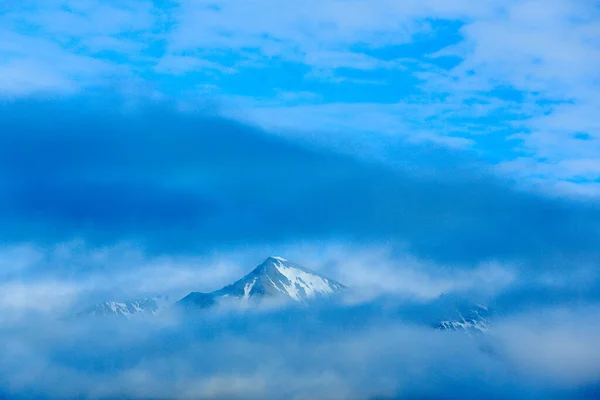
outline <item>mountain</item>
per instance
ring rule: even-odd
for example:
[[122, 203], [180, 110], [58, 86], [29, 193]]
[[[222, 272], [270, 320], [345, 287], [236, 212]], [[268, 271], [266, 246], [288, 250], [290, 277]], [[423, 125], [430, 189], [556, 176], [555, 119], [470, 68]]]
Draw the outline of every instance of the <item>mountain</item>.
[[168, 297], [158, 295], [160, 296], [142, 298], [142, 299], [120, 302], [108, 301], [98, 304], [78, 313], [77, 316], [101, 316], [116, 315], [126, 317], [131, 317], [137, 314], [156, 314], [168, 305], [169, 301]]
[[478, 304], [474, 304], [469, 307], [462, 310], [456, 308], [454, 318], [440, 321], [437, 325], [436, 328], [440, 330], [451, 331], [462, 331], [468, 334], [481, 334], [487, 332], [489, 328], [490, 310], [486, 307]]
[[209, 307], [220, 301], [230, 298], [248, 301], [268, 298], [281, 299], [287, 299], [302, 303], [311, 300], [343, 291], [346, 287], [342, 284], [306, 268], [300, 266], [280, 257], [269, 257], [251, 272], [236, 282], [221, 289], [210, 293], [192, 292], [177, 303], [187, 308], [204, 308]]
[[[269, 257], [251, 272], [240, 280], [219, 290], [210, 293], [192, 292], [175, 304], [188, 308], [207, 308], [226, 299], [247, 302], [270, 298], [292, 300], [301, 303], [342, 291], [347, 288], [342, 284], [306, 268], [297, 265], [280, 257]], [[90, 316], [103, 316], [116, 315], [128, 318], [140, 314], [156, 314], [170, 304], [168, 297], [164, 296], [156, 296], [135, 300], [118, 302], [114, 301], [107, 301], [93, 306], [76, 314], [77, 317]]]

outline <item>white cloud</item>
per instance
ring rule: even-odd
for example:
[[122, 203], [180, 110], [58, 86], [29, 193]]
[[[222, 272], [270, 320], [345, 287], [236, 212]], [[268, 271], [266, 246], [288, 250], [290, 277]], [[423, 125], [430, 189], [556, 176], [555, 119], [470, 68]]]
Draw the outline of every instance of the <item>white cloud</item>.
[[6, 323], [12, 320], [22, 318], [31, 313], [41, 313], [45, 315], [56, 315], [61, 311], [72, 305], [75, 300], [81, 291], [81, 286], [74, 282], [48, 281], [21, 282], [16, 281], [0, 283], [0, 323]]
[[0, 276], [3, 278], [7, 278], [25, 272], [33, 265], [41, 262], [44, 258], [43, 252], [35, 245], [27, 243], [15, 245], [4, 245], [0, 246]]
[[600, 369], [600, 347], [597, 339], [600, 332], [600, 310], [596, 307], [581, 307], [575, 309], [571, 308], [538, 310], [534, 313], [526, 313], [515, 315], [500, 321], [495, 333], [501, 338], [504, 346], [503, 350], [515, 367], [530, 376], [540, 379], [551, 380], [562, 385], [582, 385], [593, 383], [597, 380]]
[[[546, 398], [560, 389], [569, 399], [581, 386], [598, 384], [598, 307], [580, 307], [567, 310], [540, 309], [530, 313], [499, 319], [494, 332], [484, 338], [469, 337], [461, 333], [437, 332], [430, 328], [401, 322], [386, 312], [376, 318], [342, 313], [336, 317], [327, 312], [296, 312], [291, 319], [279, 313], [245, 315], [241, 326], [237, 316], [190, 316], [166, 327], [159, 318], [147, 320], [111, 321], [103, 320], [65, 323], [36, 320], [10, 326], [0, 325], [0, 383], [6, 394], [16, 395], [33, 391], [52, 397], [93, 397], [254, 399], [366, 399], [374, 396], [439, 397], [448, 394], [482, 398], [492, 395], [504, 398]], [[457, 388], [456, 381], [467, 383]]]
[[171, 37], [171, 45], [174, 50], [205, 49], [238, 49], [256, 48], [266, 57], [277, 55], [293, 60], [305, 62], [310, 65], [317, 63], [322, 67], [324, 62], [321, 57], [309, 57], [316, 52], [333, 52], [337, 55], [328, 66], [335, 68], [341, 57], [346, 59], [345, 66], [366, 66], [360, 53], [348, 50], [349, 46], [359, 44], [376, 47], [385, 45], [406, 43], [410, 41], [414, 33], [429, 29], [426, 18], [455, 18], [480, 15], [489, 12], [489, 4], [482, 2], [475, 5], [466, 1], [445, 2], [437, 0], [425, 1], [410, 0], [402, 2], [383, 0], [367, 4], [357, 0], [347, 1], [332, 0], [324, 2], [312, 1], [286, 3], [270, 0], [244, 2], [225, 0], [216, 3], [205, 1], [185, 1], [180, 1], [180, 9], [176, 15], [179, 22]]
[[[282, 57], [324, 70], [345, 67], [360, 69], [385, 69], [387, 63], [349, 48], [354, 45], [373, 47], [411, 42], [413, 34], [433, 29], [427, 19], [453, 19], [462, 21], [463, 41], [432, 56], [457, 55], [463, 60], [449, 72], [423, 63], [416, 73], [423, 81], [424, 90], [433, 95], [451, 95], [441, 106], [442, 112], [451, 112], [455, 117], [484, 116], [495, 111], [506, 112], [507, 103], [494, 90], [509, 88], [523, 98], [509, 104], [510, 115], [499, 118], [501, 124], [511, 124], [524, 132], [514, 144], [531, 158], [534, 168], [521, 170], [518, 175], [530, 181], [535, 178], [538, 158], [545, 157], [548, 174], [544, 179], [557, 183], [579, 178], [590, 180], [599, 177], [594, 158], [600, 151], [600, 134], [594, 110], [600, 109], [599, 89], [600, 73], [596, 67], [600, 62], [600, 36], [597, 29], [600, 13], [598, 8], [586, 1], [571, 2], [530, 0], [503, 2], [453, 2], [449, 4], [436, 1], [416, 2], [370, 2], [368, 8], [358, 2], [307, 2], [291, 5], [262, 1], [260, 7], [224, 1], [215, 10], [197, 2], [182, 2], [181, 26], [172, 35], [172, 46], [178, 49], [205, 48], [256, 48], [266, 57]], [[461, 138], [451, 138], [426, 123], [426, 114], [419, 110], [420, 130], [406, 124], [407, 113], [402, 112], [407, 106], [430, 107], [425, 98], [392, 106], [385, 104], [329, 104], [291, 109], [282, 107], [248, 108], [247, 113], [265, 126], [278, 129], [299, 126], [298, 121], [309, 121], [306, 129], [345, 131], [367, 130], [402, 132], [416, 141], [430, 140], [438, 144], [461, 147], [470, 146], [474, 131], [496, 132], [495, 120], [487, 120], [473, 131], [451, 121], [449, 129]], [[584, 141], [572, 137], [581, 131], [591, 137]], [[199, 20], [210, 21], [200, 29], [192, 24]], [[483, 94], [490, 100], [483, 108], [480, 102]], [[474, 98], [480, 104], [472, 105]], [[251, 14], [257, 18], [244, 18]]]
[[[0, 33], [0, 53], [5, 61], [0, 64], [0, 95], [13, 97], [39, 92], [73, 93], [85, 88], [141, 79], [135, 76], [152, 71], [178, 76], [191, 71], [202, 71], [208, 79], [201, 84], [219, 84], [220, 74], [272, 66], [274, 61], [298, 63], [310, 68], [304, 79], [341, 84], [386, 85], [386, 81], [375, 77], [349, 77], [337, 74], [340, 68], [374, 72], [386, 70], [418, 78], [420, 95], [381, 102], [361, 100], [359, 94], [347, 101], [328, 101], [326, 96], [315, 96], [312, 106], [292, 104], [275, 93], [268, 104], [249, 103], [230, 90], [222, 101], [266, 128], [342, 132], [383, 132], [402, 135], [412, 142], [426, 142], [453, 148], [473, 148], [484, 141], [481, 136], [520, 132], [506, 145], [525, 160], [518, 171], [504, 168], [530, 184], [542, 178], [548, 186], [588, 190], [599, 176], [595, 160], [600, 151], [600, 126], [595, 115], [600, 106], [600, 73], [596, 65], [600, 64], [599, 7], [588, 1], [535, 0], [517, 1], [406, 1], [380, 0], [371, 2], [330, 0], [284, 3], [273, 0], [178, 1], [175, 8], [161, 9], [146, 0], [111, 3], [99, 0], [54, 0], [33, 6], [11, 6], [3, 17], [6, 29]], [[417, 34], [435, 36], [438, 21], [457, 21], [462, 37], [457, 44], [419, 58], [381, 59], [368, 50], [413, 42]], [[455, 55], [459, 65], [447, 70], [436, 65], [441, 56]], [[164, 55], [144, 52], [149, 46], [167, 43]], [[117, 62], [102, 55], [106, 51], [119, 54], [123, 60]], [[507, 100], [499, 91], [514, 91], [515, 100]], [[513, 156], [504, 153], [504, 162]], [[576, 135], [586, 133], [586, 141]], [[496, 112], [502, 115], [485, 119]]]
[[[100, 0], [87, 0], [83, 1], [71, 0], [48, 0], [34, 5], [25, 4], [13, 6], [5, 15], [6, 20], [11, 22], [14, 26], [21, 25], [38, 28], [44, 33], [51, 35], [60, 41], [75, 38], [84, 41], [89, 37], [118, 35], [126, 33], [147, 31], [154, 23], [152, 3], [144, 0], [129, 0], [121, 1], [117, 4]], [[36, 31], [32, 29], [28, 31], [32, 33]]]
[[291, 248], [288, 252], [292, 254], [297, 253], [302, 258], [302, 254], [311, 254], [308, 264], [317, 266], [351, 288], [360, 296], [365, 298], [387, 294], [424, 300], [434, 299], [445, 293], [476, 293], [487, 298], [493, 297], [515, 283], [519, 274], [516, 265], [504, 265], [494, 262], [487, 262], [477, 266], [465, 265], [442, 265], [416, 258], [409, 253], [393, 254], [390, 248], [382, 247], [349, 248], [343, 245], [329, 244], [323, 248], [313, 247]]
[[[446, 76], [440, 76], [435, 82], [434, 90], [439, 91], [449, 87], [454, 91], [473, 93], [507, 87], [523, 92], [522, 108], [526, 110], [525, 119], [516, 125], [524, 129], [523, 133], [513, 137], [522, 143], [516, 148], [526, 153], [528, 165], [521, 163], [517, 174], [528, 179], [539, 178], [540, 169], [544, 170], [544, 179], [554, 183], [582, 178], [590, 180], [600, 177], [594, 160], [600, 153], [600, 130], [594, 110], [600, 109], [600, 71], [595, 66], [600, 64], [600, 33], [597, 28], [600, 17], [600, 9], [589, 2], [581, 1], [566, 2], [530, 0], [523, 2], [506, 2], [501, 12], [490, 17], [468, 23], [461, 30], [464, 40], [452, 49], [447, 49], [441, 54], [457, 54], [464, 60]], [[587, 133], [588, 140], [576, 139], [577, 133]]]
[[433, 101], [429, 103], [418, 102], [382, 103], [353, 103], [287, 104], [279, 98], [262, 100], [253, 98], [228, 96], [223, 98], [225, 114], [237, 119], [241, 119], [275, 132], [282, 131], [291, 136], [295, 134], [299, 136], [314, 135], [313, 140], [326, 142], [330, 139], [342, 143], [350, 136], [361, 133], [370, 133], [404, 138], [408, 143], [427, 144], [456, 149], [469, 149], [476, 143], [472, 136], [481, 134], [483, 127], [478, 124], [454, 126], [446, 120], [467, 113], [472, 116], [479, 111], [469, 112], [479, 106], [466, 106], [461, 112], [459, 104]]
[[36, 5], [24, 4], [12, 6], [3, 16], [3, 28], [0, 32], [0, 55], [3, 60], [0, 64], [0, 96], [21, 96], [36, 93], [75, 93], [83, 88], [112, 85], [122, 78], [133, 79], [130, 66], [125, 67], [111, 59], [98, 55], [103, 51], [115, 52], [134, 60], [141, 58], [135, 56], [143, 45], [139, 41], [149, 41], [149, 36], [136, 40], [125, 36], [143, 33], [151, 28], [153, 21], [147, 2], [136, 1], [122, 2], [117, 6], [98, 0], [79, 1], [61, 0], [52, 0]]
[[249, 271], [250, 265], [244, 265], [235, 257], [230, 258], [217, 254], [209, 254], [201, 257], [149, 256], [139, 247], [126, 243], [106, 247], [92, 248], [79, 241], [70, 241], [47, 247], [24, 244], [0, 248], [0, 314], [5, 318], [24, 318], [30, 312], [54, 315], [60, 315], [70, 311], [82, 309], [95, 303], [109, 300], [118, 301], [129, 300], [151, 295], [163, 294], [178, 299], [193, 291], [213, 291], [234, 281]]

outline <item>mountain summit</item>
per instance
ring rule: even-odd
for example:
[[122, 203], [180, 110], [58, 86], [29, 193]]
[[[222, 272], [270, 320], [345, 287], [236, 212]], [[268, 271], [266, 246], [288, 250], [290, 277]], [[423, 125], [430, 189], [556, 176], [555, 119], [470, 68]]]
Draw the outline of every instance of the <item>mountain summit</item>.
[[208, 293], [192, 292], [177, 303], [186, 307], [208, 307], [225, 298], [249, 299], [276, 298], [290, 299], [297, 302], [304, 302], [308, 300], [325, 296], [342, 291], [346, 288], [343, 284], [308, 269], [295, 264], [281, 257], [272, 256], [268, 258], [247, 275], [234, 283], [214, 292]]

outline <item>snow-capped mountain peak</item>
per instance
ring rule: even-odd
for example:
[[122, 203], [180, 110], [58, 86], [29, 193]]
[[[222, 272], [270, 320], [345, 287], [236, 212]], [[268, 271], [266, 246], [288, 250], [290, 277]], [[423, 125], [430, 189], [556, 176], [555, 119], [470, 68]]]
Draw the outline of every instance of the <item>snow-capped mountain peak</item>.
[[[268, 258], [248, 274], [232, 284], [210, 293], [192, 292], [176, 303], [187, 308], [206, 308], [226, 299], [240, 301], [244, 304], [268, 298], [290, 300], [301, 303], [342, 291], [347, 288], [340, 283], [311, 270], [295, 264], [282, 257], [274, 256]], [[156, 314], [169, 303], [167, 298], [163, 296], [157, 296], [135, 300], [118, 302], [114, 301], [107, 301], [93, 306], [77, 314], [77, 316], [97, 316], [116, 315], [128, 317], [138, 314]]]
[[136, 300], [122, 301], [107, 301], [95, 305], [77, 314], [77, 316], [99, 316], [116, 315], [129, 318], [137, 314], [156, 314], [162, 310], [169, 302], [169, 297], [158, 295], [160, 296], [148, 297]]
[[297, 302], [301, 302], [339, 292], [347, 288], [340, 283], [308, 269], [295, 264], [281, 257], [273, 256], [268, 258], [247, 275], [234, 283], [212, 293], [205, 293], [193, 292], [179, 302], [184, 305], [205, 307], [213, 304], [223, 298], [236, 298], [244, 300], [267, 298], [286, 298]]

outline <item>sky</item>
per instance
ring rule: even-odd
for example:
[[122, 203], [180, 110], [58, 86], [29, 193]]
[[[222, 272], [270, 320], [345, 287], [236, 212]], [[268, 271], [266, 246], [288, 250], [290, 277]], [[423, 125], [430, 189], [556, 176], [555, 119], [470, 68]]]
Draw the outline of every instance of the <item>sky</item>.
[[[600, 4], [594, 0], [454, 1], [429, 0], [211, 1], [0, 0], [0, 344], [0, 396], [19, 398], [274, 398], [372, 399], [464, 397], [469, 398], [594, 398], [600, 388], [600, 269], [600, 122]], [[210, 292], [239, 279], [270, 255], [279, 255], [337, 279], [353, 290], [342, 301], [308, 310], [213, 311], [193, 320], [181, 315], [138, 321], [64, 321], [65, 316], [98, 302], [163, 294], [177, 300], [193, 290]], [[492, 335], [477, 339], [451, 334], [441, 336], [413, 318], [450, 294], [491, 305], [498, 313]]]
[[598, 26], [599, 8], [595, 0], [507, 1], [423, 1], [306, 1], [287, 4], [275, 1], [124, 1], [116, 3], [98, 0], [74, 1], [4, 2], [0, 35], [2, 39], [0, 96], [7, 101], [32, 96], [62, 96], [110, 90], [117, 92], [125, 103], [143, 99], [168, 99], [184, 109], [218, 108], [221, 113], [282, 133], [317, 136], [316, 140], [341, 142], [340, 136], [382, 135], [384, 141], [426, 144], [463, 151], [481, 158], [502, 174], [517, 178], [527, 186], [539, 186], [553, 194], [598, 195], [599, 126], [593, 112], [598, 108], [600, 45]]

